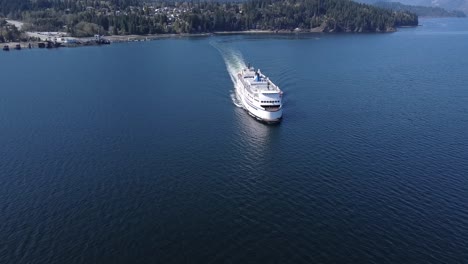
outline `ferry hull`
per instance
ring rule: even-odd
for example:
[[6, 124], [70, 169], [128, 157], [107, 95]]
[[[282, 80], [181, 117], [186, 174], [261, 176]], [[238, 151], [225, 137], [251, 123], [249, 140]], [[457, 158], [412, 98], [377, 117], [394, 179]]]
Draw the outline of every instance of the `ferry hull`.
[[267, 111], [256, 106], [246, 98], [244, 89], [241, 84], [237, 86], [237, 91], [240, 96], [243, 106], [243, 107], [248, 113], [250, 115], [256, 119], [263, 122], [270, 123], [278, 123], [280, 122], [282, 118], [282, 114], [283, 110], [279, 109], [278, 111]]

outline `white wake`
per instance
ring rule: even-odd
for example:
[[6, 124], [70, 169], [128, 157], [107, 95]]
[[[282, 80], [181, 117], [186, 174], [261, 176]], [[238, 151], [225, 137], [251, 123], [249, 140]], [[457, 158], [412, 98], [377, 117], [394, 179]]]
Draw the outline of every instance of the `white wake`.
[[230, 91], [230, 96], [235, 106], [243, 108], [242, 102], [237, 91], [237, 73], [241, 71], [242, 69], [246, 67], [246, 64], [241, 53], [228, 45], [227, 43], [213, 41], [211, 44], [214, 47], [219, 51], [224, 61], [232, 82], [233, 84], [233, 90]]

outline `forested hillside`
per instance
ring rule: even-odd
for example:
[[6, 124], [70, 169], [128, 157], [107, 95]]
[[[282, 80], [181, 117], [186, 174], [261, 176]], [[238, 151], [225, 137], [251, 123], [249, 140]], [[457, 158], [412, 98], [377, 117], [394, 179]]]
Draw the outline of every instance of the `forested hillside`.
[[145, 34], [168, 33], [196, 33], [220, 31], [264, 30], [281, 31], [290, 31], [294, 30], [305, 31], [334, 32], [383, 32], [392, 31], [399, 26], [409, 26], [418, 24], [418, 16], [407, 11], [396, 12], [347, 0], [250, 0], [243, 2], [205, 2], [201, 1], [179, 2], [172, 2], [168, 1], [147, 3], [136, 0], [109, 0], [105, 1], [89, 0], [0, 0], [0, 16], [23, 20], [26, 24], [25, 30], [50, 31], [66, 31], [75, 36], [87, 36], [98, 33], [105, 34]]

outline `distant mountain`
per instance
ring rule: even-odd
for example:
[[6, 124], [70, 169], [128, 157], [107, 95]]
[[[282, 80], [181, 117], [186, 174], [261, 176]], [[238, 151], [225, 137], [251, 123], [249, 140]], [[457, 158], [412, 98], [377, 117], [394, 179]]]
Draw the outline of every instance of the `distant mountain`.
[[396, 11], [408, 11], [416, 14], [423, 17], [466, 17], [465, 13], [459, 10], [455, 11], [448, 11], [440, 7], [417, 6], [409, 5], [405, 5], [399, 2], [377, 2], [372, 5], [379, 7], [388, 9]]
[[[400, 0], [398, 1], [405, 5], [419, 6], [436, 7], [440, 7], [450, 11], [457, 10], [463, 11], [466, 14], [468, 14], [468, 0]], [[373, 4], [377, 2], [381, 2], [382, 0], [355, 0], [358, 2], [370, 4]], [[390, 1], [386, 1], [384, 0], [386, 2], [392, 2]]]

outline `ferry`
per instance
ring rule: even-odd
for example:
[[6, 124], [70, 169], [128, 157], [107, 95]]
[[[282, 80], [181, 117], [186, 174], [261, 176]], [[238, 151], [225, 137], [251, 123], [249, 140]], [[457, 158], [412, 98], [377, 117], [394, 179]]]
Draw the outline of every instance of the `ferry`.
[[278, 86], [275, 85], [268, 77], [261, 73], [260, 69], [255, 70], [249, 63], [247, 68], [242, 69], [242, 71], [238, 73], [237, 78], [238, 78], [236, 88], [242, 102], [244, 109], [252, 116], [258, 120], [268, 123], [277, 123], [281, 121], [283, 109], [282, 108], [282, 99], [283, 93]]

